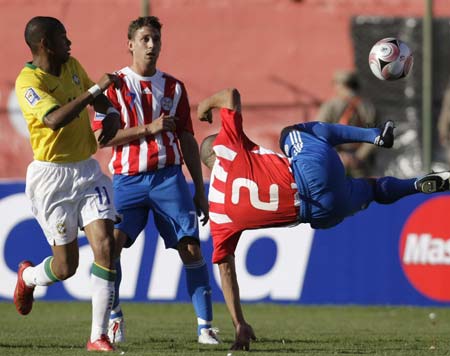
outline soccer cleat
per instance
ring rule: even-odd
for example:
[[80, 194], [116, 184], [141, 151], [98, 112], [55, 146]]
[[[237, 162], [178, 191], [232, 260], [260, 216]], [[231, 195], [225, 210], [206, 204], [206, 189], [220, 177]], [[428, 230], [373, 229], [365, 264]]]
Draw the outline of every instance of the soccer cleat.
[[87, 343], [86, 347], [87, 351], [96, 351], [105, 352], [114, 351], [115, 349], [111, 343], [107, 335], [106, 334], [102, 334], [99, 339], [95, 340], [97, 341], [91, 342], [90, 339]]
[[433, 172], [419, 178], [415, 182], [415, 187], [417, 191], [428, 194], [431, 193], [449, 191], [450, 189], [450, 182], [449, 184], [450, 176], [450, 171], [446, 171], [442, 172]]
[[14, 303], [17, 310], [21, 315], [26, 315], [31, 312], [34, 299], [33, 297], [34, 287], [28, 287], [23, 279], [23, 271], [27, 268], [33, 266], [32, 262], [24, 260], [20, 263], [17, 274], [17, 282], [14, 293]]
[[394, 122], [390, 120], [389, 120], [384, 123], [384, 124], [381, 130], [382, 130], [380, 135], [375, 138], [374, 144], [378, 146], [386, 148], [390, 148], [393, 146], [394, 140], [394, 136], [393, 131], [395, 127]]
[[219, 338], [217, 334], [218, 334], [219, 330], [216, 328], [205, 328], [201, 329], [200, 334], [198, 337], [198, 343], [203, 344], [205, 344], [216, 345], [221, 343]]
[[109, 338], [112, 343], [116, 343], [125, 342], [125, 324], [124, 319], [123, 317], [120, 317], [112, 319], [109, 322], [108, 332], [108, 336]]

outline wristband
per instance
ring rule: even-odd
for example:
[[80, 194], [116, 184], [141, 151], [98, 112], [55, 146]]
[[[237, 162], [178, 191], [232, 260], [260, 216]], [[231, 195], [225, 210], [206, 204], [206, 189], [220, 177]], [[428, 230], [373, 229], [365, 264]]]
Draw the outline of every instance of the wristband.
[[96, 84], [94, 85], [88, 89], [88, 92], [92, 95], [94, 99], [99, 95], [103, 92], [102, 91], [98, 84]]
[[108, 107], [106, 111], [106, 115], [113, 113], [118, 114], [116, 115], [120, 115], [119, 111], [115, 108], [111, 106], [109, 107]]

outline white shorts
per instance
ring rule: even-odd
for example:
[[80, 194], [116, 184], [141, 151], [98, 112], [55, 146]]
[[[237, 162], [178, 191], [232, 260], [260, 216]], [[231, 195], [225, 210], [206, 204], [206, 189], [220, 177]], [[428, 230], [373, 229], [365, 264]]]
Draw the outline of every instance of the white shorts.
[[115, 220], [116, 212], [113, 203], [113, 193], [111, 179], [102, 173], [98, 163], [94, 158], [79, 162], [62, 164], [38, 161], [33, 161], [28, 167], [26, 181], [26, 195], [31, 200], [33, 213], [40, 225], [50, 245], [65, 245], [75, 240], [78, 235], [78, 228], [82, 228], [95, 220], [104, 219]]

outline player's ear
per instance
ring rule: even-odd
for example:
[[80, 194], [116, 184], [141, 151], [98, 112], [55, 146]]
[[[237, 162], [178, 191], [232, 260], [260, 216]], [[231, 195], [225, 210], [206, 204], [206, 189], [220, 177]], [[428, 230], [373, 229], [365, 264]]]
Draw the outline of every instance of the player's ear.
[[49, 49], [49, 40], [46, 38], [41, 38], [39, 42], [39, 46], [44, 49]]
[[132, 40], [128, 40], [128, 49], [131, 54], [133, 53], [134, 49], [134, 44]]

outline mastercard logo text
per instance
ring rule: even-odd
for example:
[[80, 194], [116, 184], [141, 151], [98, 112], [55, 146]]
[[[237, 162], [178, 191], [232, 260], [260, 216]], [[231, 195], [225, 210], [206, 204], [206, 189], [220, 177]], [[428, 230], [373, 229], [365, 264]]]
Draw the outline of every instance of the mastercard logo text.
[[410, 215], [403, 228], [401, 236], [399, 252], [403, 270], [410, 283], [421, 293], [427, 297], [440, 302], [450, 302], [450, 196], [441, 196], [428, 200], [422, 204]]

